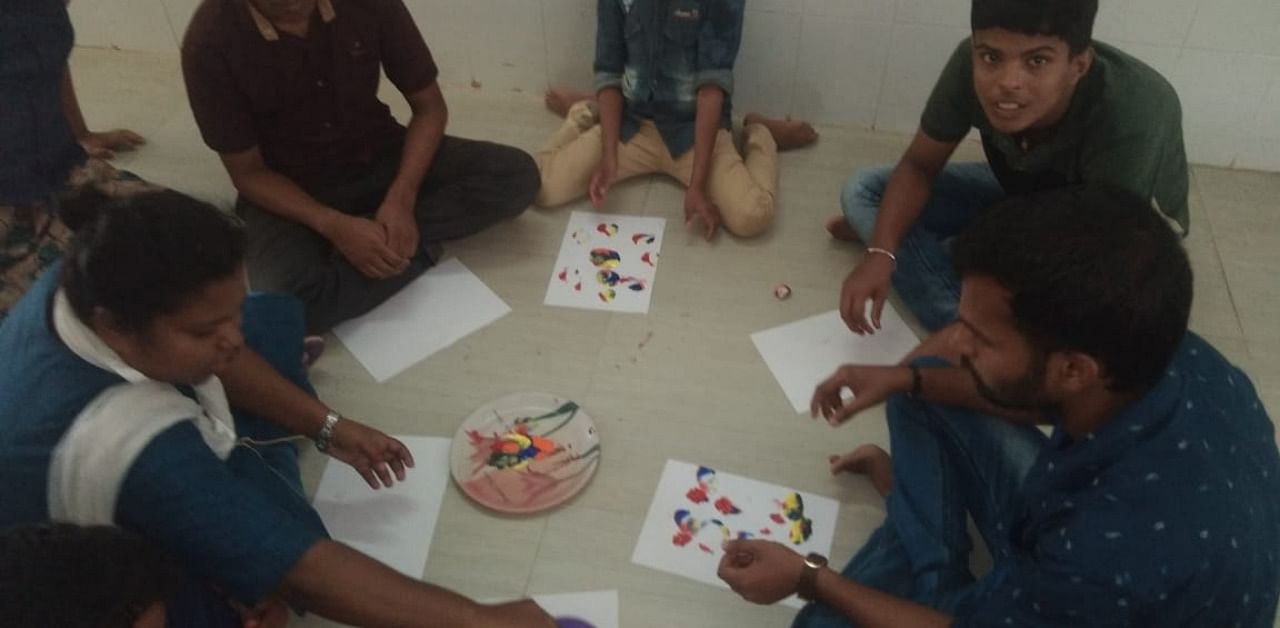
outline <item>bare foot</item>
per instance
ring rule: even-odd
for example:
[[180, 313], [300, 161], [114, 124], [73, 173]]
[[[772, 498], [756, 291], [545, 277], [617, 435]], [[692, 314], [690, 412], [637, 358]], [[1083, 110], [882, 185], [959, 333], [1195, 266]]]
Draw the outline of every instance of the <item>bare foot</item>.
[[551, 111], [562, 117], [567, 116], [569, 109], [576, 103], [585, 100], [592, 100], [596, 97], [590, 92], [551, 88], [546, 91], [544, 101], [547, 108]]
[[744, 119], [744, 124], [759, 123], [766, 127], [774, 138], [779, 150], [788, 150], [809, 145], [818, 140], [818, 133], [809, 123], [801, 121], [793, 121], [789, 119], [769, 118], [757, 113], [748, 113]]
[[838, 215], [832, 217], [826, 222], [825, 227], [827, 231], [834, 239], [845, 242], [859, 242], [860, 238], [856, 231], [849, 225], [844, 216]]
[[887, 497], [891, 490], [893, 482], [891, 457], [886, 451], [874, 444], [864, 444], [843, 455], [833, 455], [829, 457], [832, 473], [850, 472], [868, 476], [873, 485], [882, 497]]

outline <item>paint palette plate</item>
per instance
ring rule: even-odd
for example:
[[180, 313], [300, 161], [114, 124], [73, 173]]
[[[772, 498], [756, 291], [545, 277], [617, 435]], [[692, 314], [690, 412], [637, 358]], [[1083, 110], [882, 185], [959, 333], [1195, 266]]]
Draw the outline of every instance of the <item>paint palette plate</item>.
[[480, 505], [503, 513], [525, 514], [543, 511], [562, 504], [584, 488], [596, 471], [601, 453], [600, 439], [593, 421], [575, 402], [544, 393], [518, 393], [501, 398], [477, 409], [463, 422], [453, 440], [450, 459], [451, 473], [461, 490]]

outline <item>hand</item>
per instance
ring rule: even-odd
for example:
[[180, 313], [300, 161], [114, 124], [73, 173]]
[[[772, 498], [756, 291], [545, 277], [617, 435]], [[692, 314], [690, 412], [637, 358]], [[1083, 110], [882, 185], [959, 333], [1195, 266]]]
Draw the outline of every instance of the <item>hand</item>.
[[481, 605], [476, 624], [476, 628], [556, 628], [556, 622], [547, 612], [531, 600], [522, 600], [513, 602], [493, 605]]
[[[868, 254], [845, 279], [842, 288], [840, 307], [841, 316], [851, 331], [860, 335], [873, 333], [881, 327], [880, 316], [889, 293], [895, 262], [886, 255], [878, 254]], [[866, 303], [869, 299], [873, 303], [869, 322], [866, 316]]]
[[271, 595], [252, 608], [246, 607], [232, 600], [228, 600], [232, 607], [240, 614], [242, 628], [285, 628], [289, 622], [290, 616], [287, 604], [279, 597]]
[[718, 230], [721, 223], [721, 217], [719, 209], [707, 199], [704, 193], [695, 187], [691, 186], [686, 193], [684, 203], [686, 226], [692, 225], [696, 218], [701, 218], [706, 227], [705, 238], [708, 242], [712, 239]]
[[363, 274], [374, 279], [382, 279], [398, 275], [408, 267], [409, 259], [396, 253], [390, 246], [388, 232], [386, 226], [373, 220], [337, 213], [331, 226], [323, 232], [344, 257]]
[[617, 176], [617, 159], [616, 155], [612, 157], [606, 155], [601, 161], [600, 165], [590, 182], [589, 189], [589, 197], [594, 207], [601, 210], [608, 193]]
[[329, 455], [353, 467], [375, 491], [382, 486], [391, 487], [394, 483], [392, 479], [393, 473], [396, 481], [405, 481], [406, 469], [415, 466], [412, 454], [401, 442], [385, 434], [353, 420], [344, 418], [336, 422], [330, 444]]
[[[893, 394], [910, 391], [913, 381], [910, 368], [905, 366], [872, 366], [844, 365], [816, 388], [810, 404], [811, 416], [815, 418], [820, 414], [833, 426], [840, 425], [856, 413], [884, 402]], [[854, 393], [854, 399], [845, 404], [840, 394], [846, 387]]]
[[88, 132], [77, 138], [82, 147], [90, 157], [105, 159], [112, 159], [116, 151], [128, 152], [133, 150], [137, 147], [146, 143], [146, 139], [131, 130], [123, 129], [114, 129], [106, 132]]
[[720, 562], [717, 574], [734, 591], [748, 601], [758, 604], [772, 604], [795, 593], [805, 566], [803, 556], [776, 542], [757, 540], [730, 540], [723, 544], [724, 554]]
[[386, 199], [375, 214], [375, 221], [383, 226], [387, 234], [387, 244], [394, 253], [405, 259], [412, 259], [416, 254], [419, 241], [419, 232], [412, 204], [406, 204]]

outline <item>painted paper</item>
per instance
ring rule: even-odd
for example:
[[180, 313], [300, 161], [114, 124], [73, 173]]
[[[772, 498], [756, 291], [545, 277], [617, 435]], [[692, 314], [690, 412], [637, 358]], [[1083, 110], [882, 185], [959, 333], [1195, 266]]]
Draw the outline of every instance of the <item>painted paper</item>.
[[[727, 588], [716, 573], [723, 552], [720, 545], [727, 539], [759, 539], [779, 542], [802, 554], [817, 552], [827, 556], [830, 552], [839, 506], [835, 500], [739, 476], [708, 467], [668, 459], [632, 557], [635, 563]], [[798, 608], [802, 603], [793, 596], [781, 602]]]
[[621, 312], [644, 313], [648, 311], [659, 259], [665, 219], [582, 212], [572, 212], [558, 257], [552, 273], [544, 303], [550, 305]]

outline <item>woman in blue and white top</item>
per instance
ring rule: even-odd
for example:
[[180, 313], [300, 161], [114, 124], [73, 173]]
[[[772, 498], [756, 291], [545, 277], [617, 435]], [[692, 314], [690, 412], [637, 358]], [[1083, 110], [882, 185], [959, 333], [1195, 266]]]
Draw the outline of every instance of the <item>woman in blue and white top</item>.
[[404, 480], [414, 460], [402, 442], [338, 414], [316, 399], [302, 372], [303, 309], [294, 298], [274, 295], [246, 296], [243, 265], [244, 233], [239, 222], [208, 205], [174, 192], [155, 192], [111, 203], [77, 233], [61, 269], [51, 269], [11, 312], [0, 333], [0, 526], [51, 520], [124, 526], [179, 557], [199, 587], [169, 602], [169, 624], [184, 627], [259, 625], [264, 615], [280, 616], [280, 601], [347, 623], [365, 626], [552, 626], [551, 620], [530, 601], [489, 607], [403, 576], [352, 549], [332, 541], [302, 491], [293, 436], [310, 436], [330, 455], [356, 468], [374, 490]]

